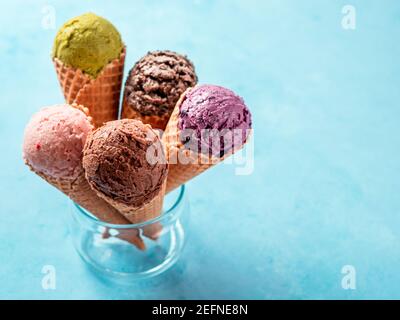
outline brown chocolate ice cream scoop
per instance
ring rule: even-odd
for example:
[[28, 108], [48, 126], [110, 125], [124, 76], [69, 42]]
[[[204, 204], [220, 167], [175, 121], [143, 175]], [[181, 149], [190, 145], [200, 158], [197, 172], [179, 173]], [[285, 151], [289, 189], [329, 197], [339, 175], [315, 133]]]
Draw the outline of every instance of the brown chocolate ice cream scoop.
[[88, 138], [85, 147], [83, 161], [86, 177], [92, 188], [113, 200], [128, 206], [140, 207], [149, 202], [159, 193], [166, 178], [168, 169], [160, 139], [157, 134], [149, 125], [145, 125], [141, 121], [124, 119], [108, 122], [103, 126], [94, 131]]
[[[197, 83], [197, 78], [194, 66], [191, 61], [184, 56], [171, 51], [155, 51], [149, 53], [137, 62], [130, 71], [125, 84], [124, 99], [124, 109], [130, 108], [141, 116], [169, 117], [178, 100], [181, 95], [187, 88], [192, 87]], [[122, 114], [130, 114], [125, 109]]]

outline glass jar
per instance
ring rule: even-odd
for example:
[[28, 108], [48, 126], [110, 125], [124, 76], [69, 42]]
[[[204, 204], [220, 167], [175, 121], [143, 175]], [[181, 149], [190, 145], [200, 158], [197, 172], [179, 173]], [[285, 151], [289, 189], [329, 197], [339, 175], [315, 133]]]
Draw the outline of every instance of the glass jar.
[[185, 185], [165, 196], [164, 202], [163, 213], [157, 218], [143, 223], [126, 225], [116, 225], [103, 222], [75, 203], [72, 203], [69, 224], [69, 229], [75, 248], [84, 261], [93, 269], [109, 279], [127, 281], [158, 275], [172, 266], [178, 259], [183, 249], [186, 236], [185, 231], [189, 217], [189, 205], [186, 198]]

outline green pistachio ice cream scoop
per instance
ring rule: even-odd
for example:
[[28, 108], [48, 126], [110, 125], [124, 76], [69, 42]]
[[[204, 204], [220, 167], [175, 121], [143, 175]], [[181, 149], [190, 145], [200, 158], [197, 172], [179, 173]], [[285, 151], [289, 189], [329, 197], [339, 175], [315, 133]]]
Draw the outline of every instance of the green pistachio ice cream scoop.
[[64, 24], [58, 32], [55, 39], [52, 54], [53, 58], [57, 58], [67, 65], [81, 70], [85, 73], [96, 78], [103, 68], [114, 59], [119, 58], [124, 46], [119, 33], [115, 27], [107, 20], [92, 13], [87, 13], [71, 19]]

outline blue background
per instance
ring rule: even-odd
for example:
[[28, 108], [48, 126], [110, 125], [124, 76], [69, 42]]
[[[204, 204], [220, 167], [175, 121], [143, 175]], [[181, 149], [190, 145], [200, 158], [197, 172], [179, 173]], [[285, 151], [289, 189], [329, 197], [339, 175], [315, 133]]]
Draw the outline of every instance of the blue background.
[[[0, 196], [0, 298], [30, 298], [47, 299], [70, 298], [106, 299], [183, 298], [288, 298], [293, 299], [324, 298], [400, 298], [400, 108], [399, 104], [400, 6], [399, 1], [313, 1], [309, 0], [241, 1], [152, 1], [104, 1], [9, 1], [0, 3], [0, 135]], [[67, 198], [28, 171], [21, 159], [21, 145], [24, 126], [37, 108], [63, 101], [50, 57], [52, 42], [57, 30], [65, 20], [91, 10], [116, 24], [128, 48], [126, 71], [149, 50], [169, 49], [188, 54], [196, 66], [200, 82], [219, 84], [233, 89], [243, 96], [253, 112], [255, 135], [255, 170], [251, 176], [235, 176], [233, 166], [221, 165], [210, 170], [189, 184], [192, 213], [191, 236], [182, 258], [174, 268], [161, 276], [129, 286], [113, 286], [102, 282], [89, 271], [73, 249], [66, 228]], [[357, 26], [355, 31], [346, 31], [341, 27], [342, 7], [350, 2], [357, 9]], [[42, 267], [48, 263], [57, 269], [57, 289], [46, 291], [41, 288]], [[357, 290], [344, 290], [341, 285], [343, 265], [354, 265], [357, 273]], [[56, 29], [42, 28], [43, 9], [48, 4], [56, 9]]]

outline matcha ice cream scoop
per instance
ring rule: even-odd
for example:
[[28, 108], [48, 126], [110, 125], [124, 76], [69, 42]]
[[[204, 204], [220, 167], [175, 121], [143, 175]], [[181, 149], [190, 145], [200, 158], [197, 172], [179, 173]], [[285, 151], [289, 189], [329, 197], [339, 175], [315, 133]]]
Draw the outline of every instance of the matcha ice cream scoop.
[[58, 32], [55, 39], [52, 54], [53, 58], [57, 58], [67, 65], [81, 70], [85, 73], [93, 77], [97, 76], [105, 66], [113, 60], [119, 58], [124, 47], [120, 34], [114, 26], [107, 20], [92, 13], [87, 13], [71, 19], [64, 24]]

